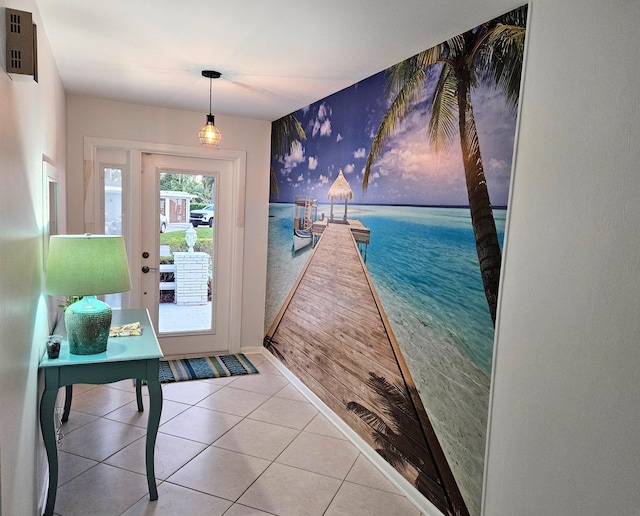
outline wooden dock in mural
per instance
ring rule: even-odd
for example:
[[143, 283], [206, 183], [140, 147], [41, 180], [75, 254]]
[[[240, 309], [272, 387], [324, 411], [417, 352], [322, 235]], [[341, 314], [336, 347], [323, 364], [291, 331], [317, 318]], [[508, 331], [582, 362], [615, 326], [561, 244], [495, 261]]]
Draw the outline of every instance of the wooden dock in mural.
[[291, 370], [299, 379], [367, 442], [383, 456], [395, 458], [406, 466], [401, 473], [445, 514], [467, 514], [466, 508], [415, 387], [357, 247], [357, 240], [369, 242], [368, 228], [357, 222], [329, 223], [325, 220], [313, 227], [322, 235], [265, 338], [265, 346]]

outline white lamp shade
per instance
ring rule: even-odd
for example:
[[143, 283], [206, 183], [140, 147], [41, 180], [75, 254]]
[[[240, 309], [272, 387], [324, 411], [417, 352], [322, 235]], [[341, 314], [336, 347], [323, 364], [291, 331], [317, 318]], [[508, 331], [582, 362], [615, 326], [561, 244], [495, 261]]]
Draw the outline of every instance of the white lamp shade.
[[86, 235], [55, 235], [50, 238], [47, 266], [46, 291], [50, 295], [73, 296], [91, 296], [129, 291], [131, 286], [124, 240], [123, 236], [109, 235]]

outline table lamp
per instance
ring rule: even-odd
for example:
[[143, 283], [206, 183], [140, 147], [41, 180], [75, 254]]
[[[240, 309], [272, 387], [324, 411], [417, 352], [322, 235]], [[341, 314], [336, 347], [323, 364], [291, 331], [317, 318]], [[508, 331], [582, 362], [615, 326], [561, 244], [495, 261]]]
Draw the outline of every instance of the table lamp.
[[50, 237], [47, 266], [46, 291], [49, 295], [68, 296], [84, 296], [80, 300], [67, 307], [65, 311], [65, 322], [70, 353], [80, 355], [98, 354], [106, 351], [111, 322], [112, 312], [110, 306], [94, 296], [127, 291], [131, 288], [127, 259], [123, 237], [114, 235], [85, 235], [55, 235]]

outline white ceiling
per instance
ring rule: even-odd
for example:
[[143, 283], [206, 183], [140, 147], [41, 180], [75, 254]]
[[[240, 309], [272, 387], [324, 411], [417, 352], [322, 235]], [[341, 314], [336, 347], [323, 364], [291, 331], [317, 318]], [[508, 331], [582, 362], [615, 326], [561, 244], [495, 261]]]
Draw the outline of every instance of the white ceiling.
[[82, 0], [36, 0], [66, 92], [146, 105], [209, 112], [209, 80], [200, 75], [203, 68], [222, 72], [222, 78], [213, 81], [213, 113], [268, 120], [274, 120], [351, 85], [400, 61], [522, 4], [524, 0], [271, 0], [113, 0], [105, 2]]

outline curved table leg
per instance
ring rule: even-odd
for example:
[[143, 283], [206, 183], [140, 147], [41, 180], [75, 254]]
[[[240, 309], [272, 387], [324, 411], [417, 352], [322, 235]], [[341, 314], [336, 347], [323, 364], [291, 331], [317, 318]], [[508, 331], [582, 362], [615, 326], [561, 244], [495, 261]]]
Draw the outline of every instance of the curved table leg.
[[142, 412], [144, 411], [142, 395], [141, 388], [142, 390], [142, 380], [140, 379], [134, 379], [136, 391], [136, 398], [138, 410], [138, 412]]
[[66, 423], [68, 420], [71, 406], [73, 390], [73, 385], [67, 385], [65, 392], [65, 398], [63, 414], [61, 420], [62, 423]]
[[150, 500], [158, 500], [157, 488], [155, 480], [155, 474], [154, 457], [155, 445], [160, 419], [163, 401], [161, 388], [158, 375], [157, 365], [155, 375], [147, 379], [150, 400], [146, 441], [146, 467], [148, 486], [149, 488]]
[[58, 390], [45, 390], [42, 395], [40, 406], [40, 424], [48, 461], [49, 469], [49, 478], [47, 499], [44, 516], [53, 516], [54, 507], [57, 493], [58, 475], [58, 457], [56, 439], [56, 434], [54, 420], [54, 408]]

